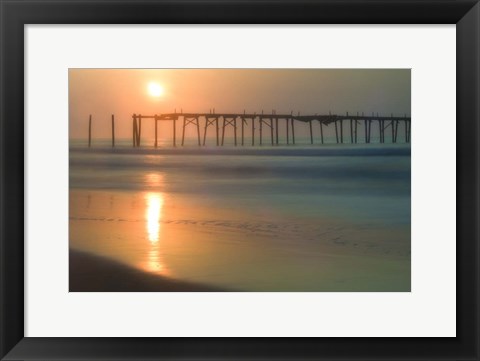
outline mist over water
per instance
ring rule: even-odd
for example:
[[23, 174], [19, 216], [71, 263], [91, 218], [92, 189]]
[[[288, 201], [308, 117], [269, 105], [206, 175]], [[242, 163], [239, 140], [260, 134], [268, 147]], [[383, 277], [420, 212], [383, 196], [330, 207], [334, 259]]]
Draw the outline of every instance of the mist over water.
[[[410, 213], [411, 173], [409, 144], [343, 144], [307, 145], [308, 139], [299, 139], [296, 146], [199, 147], [192, 145], [174, 148], [166, 142], [157, 149], [147, 145], [138, 149], [131, 147], [130, 140], [117, 140], [117, 147], [111, 149], [109, 141], [96, 141], [91, 149], [82, 141], [72, 141], [70, 148], [70, 222], [86, 230], [83, 236], [71, 231], [71, 246], [116, 259], [138, 268], [149, 244], [142, 241], [149, 233], [124, 233], [129, 242], [98, 236], [95, 226], [107, 221], [113, 224], [145, 222], [142, 211], [123, 212], [126, 202], [142, 202], [142, 195], [152, 194], [144, 207], [154, 204], [164, 210], [156, 216], [159, 225], [153, 232], [170, 234], [157, 237], [156, 244], [164, 244], [165, 248], [157, 252], [169, 269], [169, 276], [240, 290], [410, 290]], [[85, 207], [93, 199], [114, 199], [118, 207], [108, 212], [106, 204], [97, 202], [99, 211], [93, 212]], [[214, 258], [235, 259], [235, 253], [249, 261], [230, 266]], [[199, 250], [199, 242], [210, 250], [208, 255]], [[178, 253], [184, 246], [183, 255], [191, 260], [191, 264]], [[126, 246], [129, 252], [114, 250]], [[269, 273], [268, 279], [260, 275]]]

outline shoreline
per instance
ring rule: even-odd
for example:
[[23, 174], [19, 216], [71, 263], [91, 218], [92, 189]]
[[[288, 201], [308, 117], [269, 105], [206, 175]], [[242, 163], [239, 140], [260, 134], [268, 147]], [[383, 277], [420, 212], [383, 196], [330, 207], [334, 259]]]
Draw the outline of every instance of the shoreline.
[[106, 258], [81, 251], [69, 249], [69, 292], [227, 292], [232, 290], [221, 289], [211, 286], [178, 280], [161, 276], [154, 275]]

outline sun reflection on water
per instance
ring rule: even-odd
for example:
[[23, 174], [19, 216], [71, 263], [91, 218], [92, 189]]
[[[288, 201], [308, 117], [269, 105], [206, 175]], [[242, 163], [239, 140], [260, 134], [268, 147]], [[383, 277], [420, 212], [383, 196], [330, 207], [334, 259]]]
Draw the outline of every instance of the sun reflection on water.
[[150, 272], [164, 274], [168, 273], [161, 256], [161, 252], [160, 248], [161, 242], [160, 243], [162, 213], [164, 201], [164, 197], [162, 193], [156, 192], [149, 192], [145, 194], [146, 206], [146, 211], [145, 215], [146, 219], [146, 233], [150, 246], [148, 250], [146, 263], [145, 264], [145, 269]]
[[149, 241], [153, 244], [157, 243], [159, 241], [160, 227], [160, 223], [162, 212], [163, 204], [164, 202], [162, 193], [155, 193], [151, 192], [146, 194], [146, 201], [147, 205], [146, 209], [147, 231]]
[[152, 188], [158, 188], [163, 186], [164, 180], [164, 175], [161, 173], [155, 172], [151, 172], [153, 173], [149, 173], [144, 176], [146, 186]]

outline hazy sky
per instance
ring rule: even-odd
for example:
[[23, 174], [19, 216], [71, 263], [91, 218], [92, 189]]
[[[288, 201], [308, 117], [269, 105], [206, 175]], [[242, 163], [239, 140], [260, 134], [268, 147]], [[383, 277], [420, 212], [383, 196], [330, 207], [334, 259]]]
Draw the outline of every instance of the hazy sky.
[[[71, 138], [86, 138], [88, 133], [88, 118], [90, 113], [93, 118], [93, 138], [105, 138], [110, 136], [110, 116], [115, 113], [116, 125], [116, 134], [117, 138], [132, 137], [132, 113], [151, 115], [179, 111], [182, 107], [184, 112], [207, 112], [214, 107], [217, 113], [226, 112], [270, 112], [273, 108], [278, 113], [302, 112], [300, 114], [340, 114], [361, 112], [410, 116], [411, 100], [411, 74], [409, 69], [287, 69], [124, 69], [69, 69], [69, 117]], [[153, 131], [153, 126], [142, 126], [142, 137]], [[154, 94], [159, 89], [148, 90], [152, 82], [161, 88], [162, 95]], [[160, 127], [160, 135], [163, 129], [165, 124]]]

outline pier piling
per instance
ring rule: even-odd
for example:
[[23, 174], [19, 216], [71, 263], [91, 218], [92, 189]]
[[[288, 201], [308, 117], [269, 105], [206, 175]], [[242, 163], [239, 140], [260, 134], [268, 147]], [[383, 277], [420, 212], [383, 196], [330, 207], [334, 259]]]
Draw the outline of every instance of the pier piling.
[[321, 140], [321, 144], [324, 144], [324, 140], [323, 127], [323, 122], [321, 121], [319, 121], [320, 127]]
[[[245, 129], [244, 130], [245, 126], [245, 118], [242, 117], [240, 120], [242, 121], [242, 146], [244, 145]], [[245, 114], [245, 111], [242, 112]]]
[[280, 144], [279, 143], [279, 137], [278, 122], [278, 118], [276, 118], [275, 120], [275, 124], [276, 140], [276, 145]]
[[310, 137], [310, 141], [312, 145], [313, 143], [313, 131], [312, 126], [312, 122], [310, 119], [309, 123]]
[[408, 133], [407, 122], [405, 119], [404, 124], [404, 126], [405, 130], [404, 128], [405, 138], [404, 136], [405, 140], [405, 143], [408, 143]]
[[391, 116], [390, 126], [391, 124], [391, 142], [394, 143], [395, 137], [395, 131], [394, 122], [392, 118], [393, 118], [393, 113]]
[[369, 119], [368, 122], [368, 143], [371, 143], [371, 138], [372, 128], [372, 124], [373, 120]]
[[364, 136], [365, 140], [365, 144], [368, 143], [368, 120], [366, 119], [364, 119], [364, 124], [365, 138]]
[[88, 147], [91, 147], [91, 136], [92, 120], [92, 115], [89, 115], [89, 119], [88, 136]]
[[262, 140], [263, 123], [263, 110], [262, 112], [262, 116], [260, 117], [259, 118], [259, 144], [261, 147], [262, 143], [263, 138]]
[[338, 130], [337, 120], [335, 120], [335, 128], [336, 142], [338, 145], [339, 141]]
[[225, 127], [225, 118], [223, 117], [222, 117], [223, 119], [222, 134], [221, 144], [223, 147], [224, 143]]
[[273, 122], [273, 118], [270, 118], [270, 126], [271, 140], [271, 144], [273, 147], [274, 143], [274, 131]]
[[136, 141], [137, 143], [137, 147], [140, 147], [141, 143], [141, 138], [142, 120], [142, 116], [140, 115], [138, 115], [137, 130], [137, 137]]
[[254, 146], [255, 142], [254, 143], [255, 137], [255, 115], [252, 119], [252, 124], [251, 128], [252, 132], [252, 146]]
[[237, 146], [237, 117], [235, 117], [233, 121], [234, 122], [233, 127], [234, 125], [234, 145]]
[[357, 144], [357, 139], [358, 123], [358, 111], [357, 114], [357, 118], [355, 118], [355, 139], [354, 137], [355, 141], [355, 144]]
[[396, 143], [397, 142], [398, 132], [399, 121], [397, 119], [395, 122], [395, 132], [394, 143]]
[[112, 129], [111, 128], [112, 134], [112, 147], [115, 147], [115, 125], [114, 116], [112, 113], [111, 117], [111, 121]]
[[352, 145], [354, 143], [353, 134], [353, 121], [354, 120], [350, 119], [350, 136]]
[[177, 117], [173, 118], [173, 146], [176, 147], [176, 118]]
[[378, 120], [379, 130], [379, 142], [382, 143], [383, 143], [383, 122], [382, 120]]
[[205, 125], [204, 129], [203, 146], [205, 146], [206, 142], [207, 130], [210, 125], [215, 125], [216, 146], [219, 146], [219, 132], [218, 117], [208, 116], [210, 115], [205, 115]]
[[407, 135], [408, 135], [407, 139], [407, 143], [410, 143], [411, 141], [411, 121], [408, 121], [408, 131]]
[[184, 146], [185, 135], [185, 131], [186, 127], [190, 124], [192, 124], [196, 126], [197, 134], [197, 140], [198, 146], [201, 146], [200, 128], [199, 115], [197, 114], [193, 115], [189, 115], [183, 114], [182, 141], [181, 145]]
[[182, 140], [181, 145], [184, 146], [185, 133], [185, 129], [186, 125], [185, 122], [186, 122], [185, 118], [186, 119], [184, 115], [183, 120], [183, 125], [182, 136]]
[[343, 137], [343, 119], [341, 119], [340, 122], [340, 135], [341, 143], [343, 143], [344, 142]]
[[[206, 137], [207, 131], [209, 120], [207, 116], [206, 115], [205, 120], [204, 134], [203, 141], [203, 146], [205, 146], [206, 142]], [[211, 110], [210, 111], [211, 113]]]
[[292, 144], [295, 145], [295, 135], [294, 122], [294, 118], [291, 118], [291, 122], [292, 134]]
[[290, 121], [288, 117], [286, 120], [286, 142], [288, 146], [289, 144], [289, 121]]
[[200, 134], [200, 130], [199, 119], [197, 116], [195, 119], [197, 128], [197, 132], [198, 146], [201, 146]]

